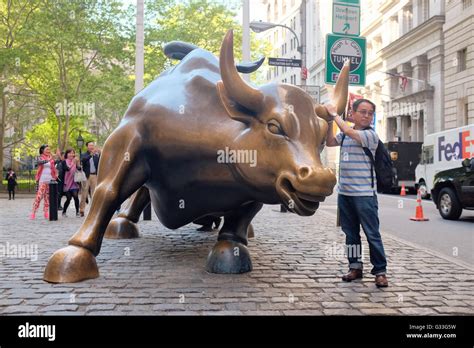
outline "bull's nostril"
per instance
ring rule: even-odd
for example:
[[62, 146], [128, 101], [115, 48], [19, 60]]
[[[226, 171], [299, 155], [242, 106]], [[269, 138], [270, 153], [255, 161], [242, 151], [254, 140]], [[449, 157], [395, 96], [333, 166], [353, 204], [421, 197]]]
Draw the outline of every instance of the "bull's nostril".
[[307, 167], [301, 167], [299, 170], [299, 175], [301, 179], [303, 179], [307, 177], [310, 173], [310, 169]]

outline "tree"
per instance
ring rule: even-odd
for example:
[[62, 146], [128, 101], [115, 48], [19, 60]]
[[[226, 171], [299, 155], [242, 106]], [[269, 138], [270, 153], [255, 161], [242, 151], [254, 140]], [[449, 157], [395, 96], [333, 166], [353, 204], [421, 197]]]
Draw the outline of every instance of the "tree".
[[[177, 62], [171, 62], [163, 53], [162, 46], [168, 42], [177, 40], [191, 43], [209, 51], [218, 56], [223, 38], [229, 29], [234, 29], [235, 60], [239, 60], [243, 57], [239, 48], [242, 42], [242, 27], [235, 19], [236, 14], [235, 7], [228, 9], [222, 1], [202, 0], [184, 1], [162, 0], [154, 0], [146, 3], [147, 18], [146, 23], [150, 23], [145, 27], [145, 81], [149, 83], [164, 70]], [[251, 60], [259, 59], [263, 55], [267, 56], [271, 51], [271, 45], [266, 41], [257, 40], [254, 33], [251, 33]], [[258, 71], [250, 76], [253, 81], [258, 80]]]
[[34, 2], [26, 0], [9, 0], [0, 2], [0, 98], [1, 102], [0, 121], [0, 169], [3, 168], [4, 157], [3, 152], [5, 148], [9, 147], [22, 140], [21, 137], [17, 138], [14, 136], [9, 139], [7, 144], [5, 144], [5, 134], [7, 125], [12, 124], [14, 120], [19, 128], [23, 120], [21, 116], [25, 114], [23, 111], [28, 108], [27, 102], [22, 94], [24, 91], [15, 87], [17, 83], [17, 73], [21, 66], [22, 60], [25, 56], [25, 48], [30, 41], [25, 33], [25, 29], [31, 19], [32, 15], [38, 8], [38, 4]]
[[[100, 102], [95, 95], [104, 97], [104, 93], [97, 93], [97, 91], [104, 88], [104, 82], [122, 85], [127, 79], [125, 60], [129, 54], [123, 48], [127, 46], [128, 39], [122, 35], [123, 23], [122, 18], [123, 12], [121, 2], [113, 0], [77, 0], [73, 1], [41, 0], [41, 10], [33, 14], [34, 19], [30, 28], [31, 34], [42, 39], [35, 41], [35, 45], [30, 47], [31, 53], [27, 62], [29, 74], [23, 76], [25, 83], [37, 96], [39, 102], [48, 112], [47, 122], [51, 122], [51, 114], [56, 118], [57, 134], [56, 141], [59, 148], [63, 150], [68, 146], [72, 130], [86, 132], [86, 121], [95, 117], [96, 103]], [[119, 81], [106, 80], [112, 77]]]

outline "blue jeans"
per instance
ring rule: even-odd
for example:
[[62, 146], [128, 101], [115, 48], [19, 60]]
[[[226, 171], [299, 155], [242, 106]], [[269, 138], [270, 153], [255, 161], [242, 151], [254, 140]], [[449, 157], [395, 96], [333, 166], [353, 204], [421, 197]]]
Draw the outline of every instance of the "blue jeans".
[[379, 230], [378, 205], [377, 196], [349, 196], [338, 194], [338, 204], [340, 215], [340, 222], [342, 229], [346, 236], [346, 243], [349, 268], [354, 269], [363, 269], [361, 249], [360, 226], [363, 228], [369, 244], [370, 260], [373, 266], [371, 273], [374, 275], [386, 273], [387, 262], [381, 237]]

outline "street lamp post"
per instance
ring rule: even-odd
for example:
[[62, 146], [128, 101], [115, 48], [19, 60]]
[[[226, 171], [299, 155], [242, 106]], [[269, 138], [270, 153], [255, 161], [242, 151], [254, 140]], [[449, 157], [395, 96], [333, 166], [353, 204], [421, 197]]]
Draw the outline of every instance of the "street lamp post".
[[[249, 17], [250, 9], [249, 0], [242, 0], [243, 16], [243, 23], [242, 46], [242, 55], [243, 61], [250, 61], [250, 40], [249, 25], [249, 21], [250, 15]], [[244, 74], [243, 79], [248, 82], [250, 82], [250, 74]]]
[[[297, 34], [292, 28], [285, 25], [274, 23], [259, 21], [252, 21], [250, 24], [250, 28], [255, 32], [259, 33], [276, 27], [282, 27], [289, 30], [295, 37], [297, 42], [297, 50], [300, 54], [301, 59], [302, 63], [302, 75], [301, 73], [302, 80], [302, 84], [305, 84], [306, 77], [303, 77], [303, 73], [307, 74], [304, 50], [304, 47], [300, 43], [299, 38]], [[303, 41], [305, 41], [305, 37], [303, 35]]]
[[77, 147], [79, 148], [79, 154], [80, 154], [79, 159], [81, 162], [82, 158], [81, 160], [82, 152], [82, 148], [84, 144], [84, 140], [80, 132], [79, 135], [76, 140]]
[[274, 23], [259, 21], [253, 21], [250, 23], [250, 27], [254, 32], [259, 33], [265, 31], [266, 31], [275, 27], [282, 27], [287, 29], [292, 32], [295, 37], [297, 41], [297, 50], [301, 55], [302, 53], [302, 47], [300, 44], [299, 38], [297, 34], [292, 28], [285, 25]]

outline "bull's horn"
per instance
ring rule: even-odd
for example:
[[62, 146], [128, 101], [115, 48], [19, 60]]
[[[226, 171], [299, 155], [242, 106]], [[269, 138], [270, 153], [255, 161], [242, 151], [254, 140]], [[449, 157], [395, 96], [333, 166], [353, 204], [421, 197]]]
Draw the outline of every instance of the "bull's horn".
[[243, 80], [239, 74], [234, 64], [233, 43], [233, 31], [229, 30], [223, 40], [220, 52], [220, 68], [222, 80], [226, 90], [230, 98], [239, 104], [252, 111], [257, 112], [261, 110], [263, 106], [263, 101], [264, 97], [262, 92], [258, 89], [252, 87]]
[[333, 100], [335, 106], [337, 110], [337, 114], [340, 115], [345, 111], [347, 103], [348, 95], [348, 87], [350, 67], [349, 60], [346, 60], [337, 80], [334, 91]]

